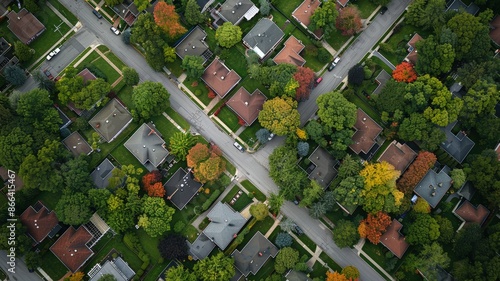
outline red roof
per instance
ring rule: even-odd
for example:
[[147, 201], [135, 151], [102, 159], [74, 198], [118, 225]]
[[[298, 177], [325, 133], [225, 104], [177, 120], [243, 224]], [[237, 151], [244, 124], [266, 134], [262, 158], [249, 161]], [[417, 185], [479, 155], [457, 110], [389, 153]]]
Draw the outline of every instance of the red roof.
[[79, 73], [77, 75], [82, 77], [83, 79], [83, 83], [85, 84], [89, 81], [96, 80], [97, 78], [89, 69], [85, 68]]
[[77, 230], [71, 225], [67, 230], [50, 248], [51, 251], [70, 271], [75, 272], [95, 253], [86, 245], [93, 237], [92, 235], [84, 226], [80, 226]]
[[500, 142], [495, 149], [495, 151], [497, 154], [498, 159], [500, 162]]
[[30, 206], [21, 214], [20, 219], [23, 224], [27, 227], [28, 233], [38, 244], [43, 241], [51, 231], [59, 222], [57, 217], [55, 213], [49, 210], [42, 202], [38, 201], [34, 206]]
[[305, 0], [301, 5], [296, 8], [292, 15], [297, 21], [307, 27], [310, 23], [310, 18], [316, 9], [320, 6], [321, 2], [318, 0]]
[[8, 19], [8, 27], [16, 36], [20, 40], [25, 44], [29, 44], [41, 34], [45, 30], [45, 26], [30, 12], [24, 8], [17, 13], [14, 11], [12, 11], [7, 15]]
[[241, 79], [241, 77], [233, 70], [228, 69], [225, 64], [217, 58], [212, 61], [212, 62], [205, 70], [205, 71], [201, 78], [207, 85], [211, 88], [222, 98], [226, 95], [238, 84]]
[[379, 162], [385, 161], [394, 166], [396, 170], [400, 170], [402, 174], [415, 158], [417, 155], [417, 153], [411, 149], [408, 145], [400, 143], [394, 140], [386, 149], [378, 159]]
[[498, 45], [500, 46], [500, 15], [497, 15], [490, 23], [491, 28], [490, 31], [489, 35], [492, 41], [493, 41]]
[[400, 260], [410, 245], [405, 241], [405, 237], [399, 232], [403, 226], [398, 220], [394, 219], [387, 229], [385, 233], [380, 237], [380, 242], [396, 256], [397, 256]]
[[227, 103], [227, 107], [228, 106], [245, 121], [247, 125], [251, 125], [258, 117], [259, 113], [262, 109], [263, 105], [267, 98], [264, 94], [257, 89], [251, 94], [242, 86], [231, 98]]
[[280, 52], [272, 59], [276, 64], [280, 64], [285, 63], [292, 64], [298, 66], [302, 66], [306, 63], [305, 59], [300, 56], [300, 52], [304, 49], [304, 46], [301, 41], [300, 41], [292, 35], [287, 40], [284, 44], [284, 46]]
[[464, 202], [455, 210], [455, 214], [459, 216], [465, 223], [475, 223], [481, 226], [488, 216], [490, 212], [487, 208], [480, 204], [476, 207], [473, 206], [468, 200], [464, 200]]
[[407, 60], [413, 64], [416, 65], [416, 63], [418, 59], [418, 54], [416, 48], [416, 43], [421, 40], [424, 39], [417, 33], [415, 33], [415, 34], [410, 40], [407, 44], [409, 46], [408, 51], [409, 49], [409, 53], [406, 57]]
[[349, 146], [357, 155], [361, 152], [367, 154], [373, 146], [375, 144], [375, 140], [382, 131], [382, 128], [368, 115], [361, 109], [357, 108], [357, 120], [354, 126], [356, 131], [352, 137], [353, 143]]

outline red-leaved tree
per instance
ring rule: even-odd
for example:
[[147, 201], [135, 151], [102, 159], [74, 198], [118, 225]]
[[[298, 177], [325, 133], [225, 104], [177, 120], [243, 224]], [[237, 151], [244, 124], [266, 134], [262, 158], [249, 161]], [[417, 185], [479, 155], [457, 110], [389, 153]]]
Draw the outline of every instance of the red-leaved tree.
[[417, 74], [412, 64], [407, 62], [403, 62], [396, 66], [395, 70], [393, 70], [392, 76], [396, 81], [401, 82], [409, 83], [414, 82], [417, 78]]
[[399, 180], [397, 184], [398, 189], [406, 194], [411, 194], [415, 186], [419, 183], [429, 170], [429, 169], [433, 167], [437, 159], [433, 153], [426, 151], [421, 151], [418, 155], [415, 161], [409, 166], [407, 170]]
[[170, 5], [160, 0], [156, 5], [154, 9], [154, 19], [156, 24], [165, 31], [170, 38], [175, 38], [180, 35], [184, 34], [187, 30], [182, 26], [179, 20], [180, 18], [178, 14], [176, 13], [174, 5]]
[[378, 213], [374, 214], [368, 214], [367, 218], [361, 221], [358, 230], [359, 233], [362, 238], [367, 238], [370, 242], [374, 244], [378, 244], [381, 236], [386, 230], [391, 223], [391, 219], [389, 215], [383, 212], [379, 211]]
[[306, 67], [298, 67], [296, 72], [293, 77], [299, 84], [299, 86], [296, 90], [296, 100], [299, 101], [309, 98], [312, 84], [313, 86], [314, 80], [314, 73], [310, 68]]
[[146, 190], [149, 196], [152, 197], [164, 197], [165, 193], [165, 190], [163, 186], [162, 182], [158, 182], [151, 186], [150, 186], [148, 190]]
[[343, 36], [351, 36], [360, 31], [362, 27], [362, 24], [359, 10], [356, 7], [350, 6], [342, 9], [339, 15], [336, 20], [336, 27], [341, 31]]
[[165, 191], [161, 182], [162, 176], [159, 170], [153, 170], [153, 171], [143, 176], [142, 181], [143, 186], [144, 190], [148, 193], [149, 196], [154, 197], [152, 196], [159, 197], [163, 197], [165, 193]]

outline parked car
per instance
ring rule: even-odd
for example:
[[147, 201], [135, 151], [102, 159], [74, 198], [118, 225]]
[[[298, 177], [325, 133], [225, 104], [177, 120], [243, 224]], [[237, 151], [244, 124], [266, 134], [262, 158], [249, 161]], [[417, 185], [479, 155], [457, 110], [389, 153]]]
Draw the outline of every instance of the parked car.
[[389, 9], [385, 6], [384, 6], [380, 9], [380, 13], [381, 15], [385, 14], [385, 12]]
[[340, 61], [340, 57], [337, 57], [333, 60], [335, 61], [332, 61], [328, 68], [328, 71], [332, 71]]
[[102, 19], [102, 15], [96, 10], [94, 10], [92, 11], [95, 16], [99, 19]]
[[60, 48], [57, 48], [55, 49], [47, 55], [46, 59], [49, 60], [50, 60], [60, 52]]
[[46, 70], [45, 68], [44, 73], [49, 80], [53, 80], [54, 77], [53, 76], [49, 70], [47, 68]]
[[115, 35], [119, 35], [120, 33], [120, 31], [116, 28], [113, 26], [111, 26], [110, 29]]
[[304, 234], [303, 230], [297, 225], [295, 223], [294, 227], [294, 231], [295, 229], [296, 234], [300, 236], [300, 235]]
[[238, 142], [234, 142], [234, 144], [233, 144], [240, 152], [244, 152], [245, 150]]
[[314, 83], [315, 88], [319, 83], [321, 83], [323, 79], [324, 78], [320, 77], [316, 79]]
[[271, 133], [268, 138], [268, 141], [270, 141], [274, 138], [275, 134], [273, 133]]

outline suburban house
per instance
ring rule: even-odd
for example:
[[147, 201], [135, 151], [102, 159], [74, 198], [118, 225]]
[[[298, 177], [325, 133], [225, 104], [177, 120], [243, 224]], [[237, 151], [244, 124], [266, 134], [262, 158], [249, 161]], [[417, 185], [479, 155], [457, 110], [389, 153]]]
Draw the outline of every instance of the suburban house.
[[90, 155], [90, 152], [91, 154], [93, 150], [92, 148], [82, 136], [76, 131], [75, 131], [65, 138], [62, 142], [67, 149], [76, 157], [80, 156], [81, 154]]
[[[83, 78], [83, 84], [87, 86], [88, 82], [94, 80], [98, 78], [87, 68], [85, 68], [77, 74], [79, 76]], [[79, 116], [81, 116], [85, 113], [88, 111], [77, 108], [75, 104], [72, 102], [68, 102], [67, 107], [74, 112]]]
[[177, 54], [181, 60], [186, 56], [200, 56], [203, 58], [205, 63], [212, 55], [212, 53], [209, 49], [208, 45], [204, 41], [207, 35], [205, 31], [197, 25], [175, 46], [176, 55]]
[[480, 227], [484, 223], [488, 216], [489, 216], [490, 212], [486, 207], [480, 204], [476, 207], [468, 200], [464, 200], [458, 203], [452, 212], [463, 222], [460, 226], [457, 231], [458, 231], [465, 225], [473, 223], [478, 224]]
[[409, 40], [407, 44], [408, 48], [408, 54], [405, 58], [404, 60], [413, 64], [414, 65], [416, 65], [418, 58], [418, 53], [416, 49], [416, 43], [421, 40], [423, 40], [423, 38], [417, 33], [416, 32], [410, 40]]
[[405, 237], [401, 234], [400, 230], [401, 230], [403, 226], [398, 220], [394, 219], [393, 220], [387, 229], [385, 233], [381, 236], [379, 241], [397, 257], [401, 259], [408, 248], [409, 244], [405, 241]]
[[496, 15], [490, 23], [490, 30], [489, 35], [492, 41], [498, 46], [500, 46], [500, 15]]
[[337, 3], [343, 8], [345, 8], [349, 2], [349, 0], [337, 0]]
[[20, 215], [20, 220], [24, 226], [26, 226], [28, 234], [35, 242], [35, 244], [41, 243], [46, 237], [52, 238], [58, 233], [61, 228], [59, 221], [54, 211], [50, 211], [40, 200], [32, 206], [30, 206]]
[[234, 260], [234, 265], [237, 270], [237, 274], [239, 270], [239, 272], [246, 277], [251, 273], [254, 275], [257, 273], [270, 257], [274, 258], [277, 254], [279, 250], [276, 246], [272, 243], [259, 231], [254, 234], [254, 235], [241, 251], [235, 249], [231, 255]]
[[460, 196], [464, 199], [468, 200], [470, 201], [475, 193], [476, 191], [477, 190], [473, 187], [471, 182], [467, 180], [457, 193]]
[[284, 32], [271, 20], [267, 18], [261, 18], [253, 28], [247, 33], [243, 39], [243, 44], [248, 48], [252, 50], [262, 59], [263, 59], [274, 50], [284, 37]]
[[385, 86], [388, 81], [393, 77], [383, 69], [382, 69], [380, 73], [376, 76], [375, 80], [378, 85], [376, 89], [371, 93], [373, 94], [379, 94]]
[[192, 199], [198, 192], [202, 185], [201, 183], [194, 180], [193, 174], [189, 171], [186, 172], [183, 168], [179, 168], [172, 176], [164, 185], [165, 192], [165, 197], [169, 200], [181, 211]]
[[247, 220], [238, 212], [234, 211], [227, 203], [218, 202], [210, 211], [207, 216], [210, 222], [208, 226], [203, 231], [192, 244], [187, 242], [190, 248], [190, 253], [197, 259], [203, 259], [208, 256], [215, 246], [216, 245], [223, 251], [238, 234], [242, 227], [246, 224]]
[[286, 273], [285, 278], [286, 281], [312, 281], [304, 272], [298, 271], [291, 269]]
[[29, 44], [43, 33], [46, 29], [44, 25], [30, 12], [24, 8], [18, 12], [12, 11], [7, 15], [8, 19], [8, 27], [21, 42], [25, 44]]
[[85, 226], [80, 226], [77, 230], [71, 225], [58, 240], [50, 247], [50, 251], [72, 272], [78, 271], [88, 259], [93, 256], [94, 253], [87, 244], [89, 242], [93, 239], [93, 235], [89, 232]]
[[459, 131], [456, 135], [452, 131], [458, 121], [454, 121], [456, 122], [451, 123], [447, 126], [440, 129], [444, 131], [446, 136], [446, 140], [442, 143], [441, 143], [440, 147], [444, 150], [451, 156], [459, 163], [462, 163], [473, 148], [475, 144], [467, 135], [464, 131]]
[[472, 15], [475, 15], [480, 9], [476, 4], [472, 2], [468, 5], [467, 5], [460, 0], [454, 0], [454, 1], [448, 4], [447, 2], [447, 7], [446, 11], [453, 11], [458, 12], [462, 10]]
[[116, 169], [117, 169], [111, 162], [108, 158], [105, 158], [103, 162], [97, 166], [93, 172], [90, 175], [94, 184], [97, 188], [106, 188], [109, 184], [109, 179], [112, 175], [112, 171]]
[[141, 12], [147, 12], [153, 14], [154, 10], [155, 5], [159, 2], [154, 0], [150, 1], [150, 5], [143, 11], [139, 11], [133, 0], [126, 0], [121, 3], [117, 5], [112, 8], [114, 12], [130, 26], [132, 26], [135, 22]]
[[58, 112], [60, 118], [62, 122], [59, 128], [61, 130], [68, 127], [72, 122], [69, 118], [58, 106], [54, 105], [54, 107]]
[[109, 103], [97, 113], [89, 122], [89, 123], [101, 136], [106, 142], [111, 142], [131, 123], [133, 119], [130, 113], [118, 100], [112, 99]]
[[86, 274], [90, 277], [90, 281], [98, 281], [104, 275], [112, 275], [116, 281], [127, 281], [131, 280], [135, 273], [130, 267], [122, 258], [118, 256], [118, 257], [112, 260], [106, 260], [102, 265], [98, 263]]
[[230, 22], [234, 25], [238, 25], [243, 19], [250, 20], [259, 12], [259, 9], [254, 5], [252, 1], [248, 0], [227, 0], [222, 4], [218, 4], [212, 11], [212, 17], [214, 17], [216, 26], [221, 26], [225, 22]]
[[317, 30], [313, 32], [308, 29], [308, 27], [311, 21], [310, 19], [315, 10], [321, 5], [321, 1], [319, 0], [304, 0], [292, 13], [292, 17], [298, 22], [311, 34], [317, 39], [320, 40], [322, 36], [323, 35], [321, 30]]
[[357, 154], [363, 153], [367, 157], [363, 157], [365, 160], [371, 158], [374, 152], [375, 151], [371, 152], [372, 148], [375, 146], [377, 138], [382, 131], [382, 127], [373, 120], [369, 115], [365, 113], [362, 109], [358, 108], [357, 111], [357, 117], [356, 122], [354, 126], [355, 132], [352, 138], [353, 143], [349, 147]]
[[276, 64], [280, 64], [285, 63], [292, 64], [298, 66], [303, 66], [306, 62], [306, 60], [300, 56], [300, 53], [305, 47], [302, 42], [292, 35], [285, 41], [284, 46], [280, 51], [273, 59]]
[[428, 202], [431, 207], [434, 208], [437, 206], [452, 184], [452, 179], [448, 174], [450, 170], [449, 166], [444, 166], [438, 173], [433, 169], [429, 170], [422, 180], [414, 187], [414, 192]]
[[337, 175], [338, 171], [334, 167], [340, 162], [337, 160], [322, 147], [318, 146], [311, 154], [308, 158], [311, 163], [305, 172], [309, 174], [309, 179], [314, 180], [319, 184], [325, 189], [326, 189]]
[[169, 153], [170, 152], [166, 149], [165, 142], [156, 130], [145, 123], [123, 144], [139, 161], [142, 164], [150, 171], [154, 170], [154, 169], [164, 162]]
[[231, 70], [221, 61], [216, 57], [209, 66], [205, 70], [201, 78], [205, 83], [208, 86], [218, 95], [223, 98], [241, 81], [241, 77], [233, 70]]
[[[3, 69], [7, 66], [12, 65], [16, 65], [19, 63], [19, 59], [15, 56], [14, 57], [13, 52], [9, 52], [12, 46], [11, 45], [4, 37], [0, 37], [0, 75], [4, 76], [3, 75]], [[1, 3], [0, 6], [1, 8]]]
[[394, 140], [386, 149], [380, 156], [377, 160], [379, 162], [385, 161], [394, 166], [396, 170], [399, 170], [402, 174], [404, 172], [416, 157], [417, 153], [406, 144], [402, 144]]
[[258, 117], [259, 113], [262, 109], [263, 105], [267, 98], [258, 88], [251, 94], [242, 86], [229, 100], [226, 104], [229, 107], [242, 119], [243, 119], [248, 126], [252, 125]]

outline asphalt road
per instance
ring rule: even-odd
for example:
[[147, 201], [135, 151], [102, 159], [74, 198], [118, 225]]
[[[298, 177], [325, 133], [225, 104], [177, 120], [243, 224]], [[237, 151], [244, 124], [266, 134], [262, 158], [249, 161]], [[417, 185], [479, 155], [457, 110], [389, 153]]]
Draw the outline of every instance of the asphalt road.
[[[195, 130], [210, 141], [215, 143], [221, 148], [225, 155], [238, 169], [240, 177], [244, 176], [248, 178], [264, 193], [278, 192], [278, 188], [268, 175], [268, 164], [267, 157], [275, 147], [283, 143], [283, 138], [275, 138], [256, 154], [251, 155], [242, 153], [232, 146], [233, 139], [217, 127], [183, 92], [179, 90], [176, 84], [166, 78], [162, 73], [158, 73], [152, 70], [141, 55], [130, 46], [124, 45], [119, 36], [113, 35], [109, 29], [110, 24], [104, 20], [99, 20], [91, 13], [91, 8], [81, 0], [60, 0], [63, 4], [77, 16], [84, 27], [77, 32], [87, 35], [79, 35], [84, 37], [86, 42], [102, 43], [106, 45], [126, 64], [134, 68], [139, 72], [142, 81], [148, 80], [162, 83], [171, 95], [171, 106], [188, 121]], [[404, 10], [411, 0], [395, 0], [388, 6], [389, 10], [383, 15], [378, 15], [350, 48], [343, 54], [342, 59], [334, 71], [325, 74], [323, 82], [313, 91], [310, 99], [299, 106], [303, 123], [313, 115], [317, 109], [315, 102], [316, 98], [322, 93], [330, 91], [339, 85], [342, 79], [337, 77], [345, 77], [348, 70], [368, 52]], [[306, 209], [298, 207], [288, 201], [282, 208], [282, 212], [297, 223], [311, 239], [341, 266], [352, 265], [356, 266], [360, 271], [362, 280], [378, 281], [384, 279], [350, 249], [339, 249], [333, 242], [330, 231], [320, 221], [312, 219], [308, 214]]]
[[7, 273], [9, 280], [22, 281], [40, 281], [44, 280], [40, 278], [37, 274], [33, 272], [33, 273], [29, 272], [23, 260], [19, 258], [16, 258], [15, 267], [15, 273], [12, 273], [7, 271], [10, 267], [7, 263], [8, 259], [6, 251], [0, 251], [0, 268], [1, 268]]

